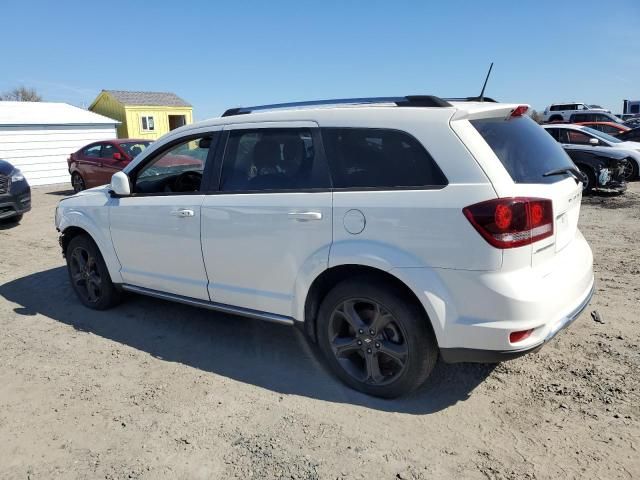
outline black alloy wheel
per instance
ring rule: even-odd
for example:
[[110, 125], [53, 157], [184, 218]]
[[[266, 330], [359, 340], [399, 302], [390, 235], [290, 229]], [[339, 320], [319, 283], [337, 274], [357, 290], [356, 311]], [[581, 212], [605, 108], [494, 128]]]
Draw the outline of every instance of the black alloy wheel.
[[102, 279], [97, 264], [96, 258], [82, 246], [76, 246], [72, 252], [69, 261], [69, 267], [71, 279], [74, 285], [75, 290], [85, 302], [96, 304], [102, 299]]
[[439, 353], [436, 339], [429, 320], [418, 301], [400, 287], [382, 279], [367, 277], [355, 277], [344, 280], [333, 287], [322, 300], [318, 313], [317, 324], [318, 344], [331, 370], [348, 386], [367, 394], [385, 398], [394, 398], [410, 392], [421, 385], [433, 370]]
[[87, 235], [78, 235], [70, 240], [66, 248], [67, 269], [73, 289], [82, 303], [91, 309], [102, 310], [109, 308], [120, 302], [121, 298], [121, 292], [112, 282], [105, 262], [95, 242]]
[[403, 373], [406, 366], [408, 351], [405, 332], [390, 312], [374, 300], [357, 298], [347, 300], [334, 309], [329, 326], [329, 336], [334, 354], [345, 371], [357, 381], [373, 385], [383, 385], [391, 383]]

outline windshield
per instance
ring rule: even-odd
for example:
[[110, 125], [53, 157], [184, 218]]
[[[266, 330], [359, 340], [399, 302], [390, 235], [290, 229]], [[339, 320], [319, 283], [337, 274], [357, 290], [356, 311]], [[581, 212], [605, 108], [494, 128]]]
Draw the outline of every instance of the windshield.
[[611, 143], [622, 143], [622, 140], [619, 139], [603, 132], [599, 131], [589, 127], [583, 127], [584, 131], [595, 136], [600, 139], [604, 140]]
[[139, 154], [151, 144], [151, 141], [140, 141], [136, 142], [128, 142], [120, 143], [119, 145], [126, 154], [131, 158], [133, 158]]
[[576, 169], [574, 164], [558, 142], [542, 128], [527, 116], [505, 120], [501, 118], [493, 118], [474, 120], [470, 122], [480, 134], [501, 162], [515, 183], [554, 183], [569, 177], [569, 175], [543, 176], [549, 171], [566, 168]]

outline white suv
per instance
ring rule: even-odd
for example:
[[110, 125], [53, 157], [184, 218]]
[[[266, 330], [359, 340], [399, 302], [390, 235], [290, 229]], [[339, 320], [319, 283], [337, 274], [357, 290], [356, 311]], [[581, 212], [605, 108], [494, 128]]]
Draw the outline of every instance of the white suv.
[[[611, 113], [603, 108], [596, 108], [584, 103], [573, 102], [573, 103], [552, 104], [543, 111], [543, 122], [566, 121], [571, 121], [571, 115], [581, 113], [581, 114], [588, 113], [596, 114], [599, 113]], [[607, 118], [606, 119], [590, 120], [589, 121], [611, 121], [611, 119]], [[574, 120], [577, 121], [586, 121], [588, 120]]]
[[576, 179], [576, 167], [555, 140], [524, 114], [528, 106], [493, 103], [447, 101], [433, 96], [356, 99], [233, 109], [218, 118], [176, 129], [149, 147], [124, 170], [113, 176], [111, 185], [87, 190], [61, 201], [55, 215], [71, 282], [81, 301], [90, 308], [104, 309], [117, 303], [123, 290], [302, 328], [318, 344], [333, 372], [351, 387], [376, 396], [393, 397], [414, 389], [428, 377], [439, 355], [445, 362], [497, 362], [538, 349], [577, 317], [590, 301], [594, 286], [591, 249], [577, 228], [582, 188]]

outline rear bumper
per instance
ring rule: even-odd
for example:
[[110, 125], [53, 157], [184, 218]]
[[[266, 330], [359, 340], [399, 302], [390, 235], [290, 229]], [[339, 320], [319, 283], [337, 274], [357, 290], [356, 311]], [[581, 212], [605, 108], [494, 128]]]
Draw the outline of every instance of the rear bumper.
[[[411, 288], [423, 305], [433, 328], [443, 359], [447, 361], [482, 361], [487, 362], [516, 357], [537, 349], [572, 322], [587, 304], [593, 293], [594, 278], [592, 253], [589, 245], [578, 230], [574, 239], [564, 248], [551, 257], [533, 266], [509, 271], [484, 272], [426, 268], [396, 269], [392, 271]], [[511, 332], [533, 330], [527, 338], [517, 343], [510, 343]]]
[[552, 325], [545, 338], [540, 343], [520, 349], [510, 350], [490, 350], [459, 348], [444, 348], [440, 350], [440, 354], [443, 361], [447, 363], [459, 363], [463, 362], [486, 363], [496, 363], [517, 358], [527, 354], [536, 352], [540, 350], [542, 346], [551, 340], [561, 331], [573, 323], [588, 306], [593, 296], [595, 289], [595, 281], [591, 287], [587, 295], [581, 302], [576, 309], [571, 312]]

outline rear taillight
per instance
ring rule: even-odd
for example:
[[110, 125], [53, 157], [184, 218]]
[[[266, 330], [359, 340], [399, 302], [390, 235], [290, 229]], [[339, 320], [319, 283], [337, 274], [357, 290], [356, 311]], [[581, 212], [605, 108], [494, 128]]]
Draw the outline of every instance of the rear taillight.
[[553, 212], [552, 201], [547, 199], [520, 197], [495, 199], [475, 204], [463, 209], [463, 213], [479, 233], [494, 247], [503, 249], [517, 247], [530, 244], [553, 235]]

